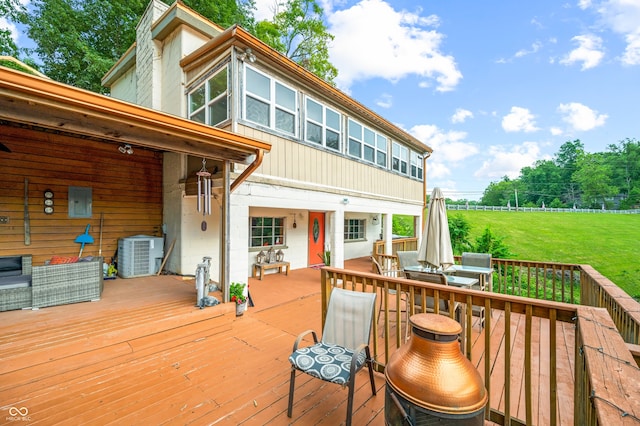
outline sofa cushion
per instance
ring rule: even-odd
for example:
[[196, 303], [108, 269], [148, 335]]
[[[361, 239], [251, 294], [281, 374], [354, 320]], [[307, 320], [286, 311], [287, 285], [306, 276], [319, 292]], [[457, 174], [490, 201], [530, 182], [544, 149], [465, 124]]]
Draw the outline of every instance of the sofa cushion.
[[21, 275], [17, 276], [12, 276], [4, 277], [0, 278], [0, 290], [4, 290], [8, 289], [29, 287], [31, 284], [31, 279], [32, 279], [31, 275]]
[[6, 257], [0, 257], [0, 277], [22, 275], [22, 260], [21, 256], [8, 256]]
[[50, 265], [63, 264], [75, 263], [79, 261], [79, 257], [75, 256], [59, 256], [53, 255], [49, 263]]

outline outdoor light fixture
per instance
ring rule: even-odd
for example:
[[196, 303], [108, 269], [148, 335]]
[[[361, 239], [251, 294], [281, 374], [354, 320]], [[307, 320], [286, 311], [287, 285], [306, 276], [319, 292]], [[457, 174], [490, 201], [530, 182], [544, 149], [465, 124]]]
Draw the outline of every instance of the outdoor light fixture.
[[122, 145], [118, 147], [118, 149], [122, 154], [126, 154], [130, 155], [133, 154], [133, 150], [131, 146], [128, 144], [124, 145]]
[[346, 205], [349, 204], [349, 199], [347, 198], [343, 198], [342, 203]]
[[251, 48], [247, 48], [244, 50], [245, 51], [238, 54], [238, 58], [242, 61], [243, 61], [247, 60], [248, 62], [253, 63], [256, 61], [256, 57], [253, 53], [252, 49]]

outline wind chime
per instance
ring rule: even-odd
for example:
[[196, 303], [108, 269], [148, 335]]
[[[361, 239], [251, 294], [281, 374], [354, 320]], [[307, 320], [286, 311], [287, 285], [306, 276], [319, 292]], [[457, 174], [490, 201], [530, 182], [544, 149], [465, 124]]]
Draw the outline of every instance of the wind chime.
[[204, 219], [205, 215], [211, 215], [211, 191], [212, 187], [211, 182], [211, 173], [208, 172], [206, 168], [206, 159], [202, 158], [202, 168], [196, 173], [197, 177], [197, 187], [198, 191], [197, 202], [197, 210], [203, 214], [203, 220], [201, 224], [201, 230], [206, 232], [207, 224]]

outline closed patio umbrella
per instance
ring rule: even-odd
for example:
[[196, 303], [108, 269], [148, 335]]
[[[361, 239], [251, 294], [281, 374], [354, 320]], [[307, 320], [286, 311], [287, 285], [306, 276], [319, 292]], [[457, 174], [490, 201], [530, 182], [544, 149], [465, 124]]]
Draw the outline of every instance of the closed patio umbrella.
[[444, 197], [439, 187], [433, 189], [429, 204], [427, 220], [422, 237], [420, 246], [418, 252], [418, 261], [431, 267], [437, 269], [446, 269], [454, 264], [454, 260], [448, 224], [446, 207]]

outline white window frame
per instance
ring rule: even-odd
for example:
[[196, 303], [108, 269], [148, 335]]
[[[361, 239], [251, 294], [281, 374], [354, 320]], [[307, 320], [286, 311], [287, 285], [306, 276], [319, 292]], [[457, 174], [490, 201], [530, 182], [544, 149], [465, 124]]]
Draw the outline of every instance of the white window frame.
[[391, 166], [392, 170], [404, 175], [409, 175], [410, 171], [409, 160], [409, 155], [410, 151], [409, 148], [403, 145], [393, 141], [392, 146], [392, 162]]
[[[366, 240], [366, 219], [360, 219], [352, 218], [350, 219], [344, 219], [344, 241], [361, 241]], [[356, 231], [352, 230], [352, 226], [356, 228]]]
[[[360, 159], [369, 163], [388, 168], [387, 163], [387, 137], [377, 132], [371, 128], [351, 118], [349, 118], [347, 122], [347, 141], [346, 152], [349, 156]], [[358, 156], [351, 152], [350, 147], [352, 140], [360, 146]], [[359, 136], [352, 132], [352, 123], [360, 127]], [[378, 160], [380, 154], [385, 156], [385, 164], [381, 165]], [[371, 158], [367, 158], [366, 154], [367, 150], [372, 153]]]
[[[305, 97], [305, 113], [304, 136], [304, 141], [311, 143], [321, 145], [326, 148], [340, 152], [342, 147], [342, 115], [337, 111], [310, 97]], [[310, 116], [308, 106], [310, 101], [319, 106], [322, 110], [322, 116], [321, 118], [322, 122], [320, 122]], [[321, 128], [321, 141], [309, 140], [309, 124], [315, 125]], [[327, 122], [327, 113], [329, 112], [338, 115], [338, 127], [337, 129], [330, 126]], [[338, 139], [338, 147], [331, 146], [327, 144], [327, 133], [329, 132], [337, 133]]]
[[[285, 246], [286, 234], [286, 222], [284, 217], [258, 216], [251, 216], [249, 219], [249, 247], [252, 248], [279, 246]], [[255, 245], [253, 240], [258, 238], [262, 241], [260, 245]], [[253, 226], [254, 219], [259, 220], [262, 224]], [[261, 230], [260, 235], [254, 235], [254, 229]], [[271, 229], [271, 235], [265, 235], [265, 229]], [[265, 220], [270, 220], [272, 225], [264, 225]], [[282, 233], [277, 233], [279, 228]], [[279, 220], [280, 225], [276, 224]], [[266, 240], [270, 243], [265, 244]]]
[[410, 154], [411, 158], [410, 173], [411, 177], [415, 178], [423, 182], [424, 177], [423, 162], [423, 155], [418, 153], [412, 150]]
[[[296, 137], [298, 133], [298, 125], [299, 121], [298, 112], [298, 91], [294, 88], [255, 68], [245, 64], [243, 77], [245, 83], [243, 86], [243, 115], [244, 119], [255, 124], [268, 127], [273, 130]], [[247, 71], [255, 72], [269, 80], [269, 98], [266, 98], [254, 92], [249, 91], [247, 85]], [[267, 125], [250, 119], [247, 114], [248, 98], [267, 104], [269, 109], [269, 117]], [[278, 86], [293, 92], [294, 105], [292, 109], [285, 105], [277, 103], [276, 95]], [[292, 131], [285, 129], [277, 128], [278, 123], [276, 119], [278, 110], [292, 116], [293, 127]]]
[[[191, 120], [214, 126], [229, 120], [230, 116], [230, 106], [231, 102], [229, 97], [230, 77], [229, 63], [224, 65], [224, 66], [217, 70], [200, 84], [189, 91], [187, 98], [188, 118]], [[211, 98], [210, 87], [209, 82], [223, 72], [226, 72], [226, 90], [213, 98]], [[226, 98], [226, 117], [222, 120], [212, 124], [211, 113], [211, 107], [224, 98]], [[192, 111], [192, 103], [191, 99], [193, 94], [201, 88], [205, 89], [204, 98], [204, 103], [196, 109]], [[204, 110], [205, 116], [203, 121], [193, 118]]]

